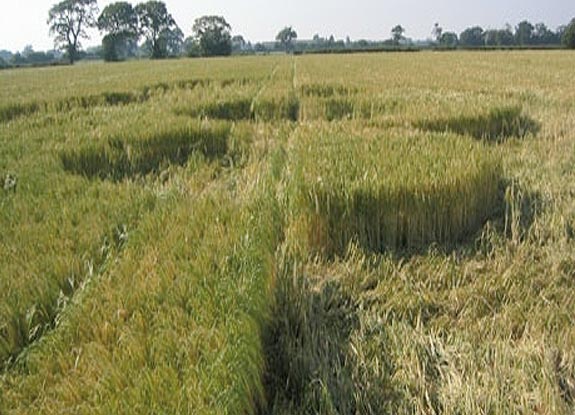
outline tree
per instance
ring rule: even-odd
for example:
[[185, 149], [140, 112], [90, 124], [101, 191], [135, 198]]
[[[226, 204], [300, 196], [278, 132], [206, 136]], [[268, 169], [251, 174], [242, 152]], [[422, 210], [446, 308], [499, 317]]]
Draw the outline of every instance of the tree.
[[244, 37], [240, 35], [235, 35], [237, 36], [233, 36], [231, 40], [232, 44], [232, 50], [236, 52], [240, 52], [245, 50], [247, 46], [247, 42], [245, 41]]
[[505, 29], [501, 29], [497, 31], [497, 35], [496, 42], [497, 40], [497, 45], [502, 46], [511, 46], [515, 44], [515, 39], [510, 25], [506, 25], [508, 26]]
[[461, 45], [469, 47], [469, 46], [473, 47], [482, 46], [484, 43], [484, 32], [482, 28], [478, 26], [474, 26], [465, 30], [460, 34], [459, 41]]
[[562, 41], [565, 46], [571, 49], [575, 49], [575, 18], [573, 18], [570, 23], [563, 32], [562, 35]]
[[139, 23], [139, 34], [143, 35], [146, 39], [146, 44], [153, 59], [166, 58], [169, 54], [168, 46], [175, 38], [179, 38], [182, 42], [183, 35], [172, 16], [168, 12], [164, 2], [153, 0], [139, 4], [135, 7], [135, 11], [138, 17]]
[[432, 35], [435, 40], [437, 43], [441, 43], [442, 34], [443, 32], [443, 28], [440, 27], [439, 23], [435, 23], [434, 26], [434, 28], [432, 30]]
[[529, 45], [533, 44], [533, 38], [534, 26], [529, 22], [525, 20], [521, 22], [517, 25], [515, 35], [517, 45]]
[[488, 30], [486, 30], [483, 34], [484, 41], [485, 45], [490, 46], [494, 46], [498, 45], [498, 30], [492, 29]]
[[542, 45], [549, 44], [553, 43], [555, 35], [545, 24], [541, 22], [534, 25], [534, 31], [533, 29], [532, 39], [534, 44]]
[[54, 36], [55, 47], [65, 50], [67, 52], [70, 63], [73, 64], [77, 58], [81, 45], [80, 39], [88, 39], [89, 37], [85, 29], [96, 26], [96, 21], [95, 17], [98, 12], [97, 0], [64, 0], [56, 4], [50, 9], [48, 20], [50, 34]]
[[185, 39], [183, 45], [184, 52], [186, 56], [191, 57], [200, 57], [201, 55], [201, 49], [198, 41], [194, 37], [190, 36], [186, 38]]
[[404, 38], [403, 34], [405, 33], [405, 29], [400, 25], [396, 25], [391, 31], [394, 44], [399, 45], [400, 41]]
[[266, 47], [263, 43], [259, 42], [254, 45], [254, 51], [257, 53], [267, 53], [268, 51]]
[[25, 64], [30, 65], [46, 64], [54, 60], [54, 54], [49, 52], [36, 52], [31, 45], [26, 45], [23, 51], [15, 56], [14, 64], [18, 64], [25, 65]]
[[138, 17], [134, 9], [130, 3], [122, 1], [114, 3], [112, 3], [106, 6], [98, 18], [97, 22], [98, 30], [110, 33], [127, 33], [137, 35], [138, 29]]
[[121, 1], [111, 4], [105, 7], [98, 19], [97, 23], [98, 29], [102, 32], [107, 32], [102, 41], [104, 59], [108, 61], [115, 61], [120, 60], [134, 53], [137, 47], [138, 33], [138, 17], [134, 9], [130, 3]]
[[29, 56], [35, 53], [32, 45], [26, 45], [21, 54], [24, 58], [28, 59]]
[[167, 29], [162, 32], [160, 36], [160, 40], [162, 48], [167, 52], [167, 56], [180, 56], [184, 49], [184, 35], [180, 28], [176, 26], [175, 28], [171, 29]]
[[515, 40], [512, 32], [508, 29], [492, 29], [484, 32], [483, 36], [485, 45], [490, 46], [509, 46], [514, 44]]
[[439, 41], [440, 45], [444, 47], [451, 48], [456, 48], [458, 44], [459, 41], [456, 33], [450, 32], [445, 32], [444, 34], [443, 32]]
[[10, 62], [13, 65], [18, 66], [27, 64], [27, 60], [22, 55], [20, 52], [18, 52], [14, 54]]
[[[559, 43], [562, 43], [563, 36], [568, 26], [566, 25], [560, 25], [556, 30], [555, 35], [558, 40], [559, 38]], [[0, 53], [1, 55], [1, 50]]]
[[293, 48], [293, 42], [298, 36], [296, 31], [290, 26], [283, 29], [277, 34], [276, 39], [284, 48], [287, 53]]
[[105, 61], [120, 61], [125, 59], [130, 56], [136, 56], [138, 47], [137, 41], [138, 37], [122, 33], [117, 34], [111, 33], [104, 36], [102, 40], [102, 53]]
[[6, 62], [10, 61], [13, 55], [13, 53], [7, 50], [0, 50], [0, 58], [1, 58]]
[[231, 27], [222, 16], [204, 16], [195, 20], [192, 30], [194, 36], [197, 40], [200, 46], [201, 52], [203, 56], [227, 56], [231, 54], [232, 48]]

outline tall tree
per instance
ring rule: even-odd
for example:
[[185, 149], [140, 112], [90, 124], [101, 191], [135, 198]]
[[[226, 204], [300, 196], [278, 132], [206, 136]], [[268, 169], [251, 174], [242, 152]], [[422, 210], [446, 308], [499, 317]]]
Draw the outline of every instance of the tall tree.
[[122, 1], [107, 5], [98, 18], [97, 25], [100, 31], [107, 33], [102, 42], [105, 60], [117, 61], [124, 58], [130, 54], [130, 50], [134, 50], [137, 46], [138, 34], [138, 17], [134, 9], [130, 3]]
[[232, 50], [238, 52], [244, 51], [247, 47], [247, 43], [242, 35], [235, 35], [237, 36], [233, 36], [231, 40], [232, 44]]
[[507, 46], [514, 45], [515, 41], [513, 33], [508, 29], [493, 29], [487, 30], [483, 33], [484, 44], [488, 46]]
[[512, 31], [512, 27], [510, 25], [506, 25], [506, 27], [497, 31], [497, 45], [502, 46], [511, 46], [515, 44], [515, 39]]
[[127, 32], [132, 34], [136, 34], [138, 30], [138, 17], [134, 9], [130, 3], [123, 1], [112, 3], [106, 6], [98, 18], [97, 24], [99, 30], [108, 32], [109, 33], [118, 33]]
[[146, 42], [150, 49], [152, 59], [166, 58], [169, 54], [168, 45], [174, 37], [182, 39], [183, 35], [172, 16], [168, 12], [165, 3], [155, 0], [151, 0], [145, 3], [138, 4], [135, 9], [139, 22], [139, 33], [146, 38]]
[[575, 49], [575, 18], [573, 18], [570, 23], [565, 29], [562, 34], [562, 41], [565, 46], [571, 49]]
[[298, 36], [296, 31], [290, 26], [283, 29], [277, 34], [276, 39], [284, 48], [288, 53], [293, 47], [293, 42]]
[[201, 52], [203, 56], [226, 56], [231, 54], [232, 48], [231, 27], [222, 16], [204, 16], [195, 20], [194, 24], [192, 28], [194, 36], [197, 40], [200, 46]]
[[162, 48], [166, 51], [167, 56], [178, 56], [182, 54], [184, 50], [184, 35], [180, 28], [176, 26], [176, 27], [172, 29], [168, 29], [162, 32], [160, 39], [162, 44]]
[[521, 22], [517, 25], [515, 35], [517, 45], [529, 45], [533, 43], [533, 38], [534, 26], [529, 22], [525, 20]]
[[553, 45], [553, 44], [557, 45], [561, 43], [560, 35], [556, 32], [555, 32], [550, 29], [543, 23], [536, 23], [533, 35], [534, 40], [537, 44], [546, 45]]
[[21, 54], [24, 58], [28, 59], [28, 57], [34, 53], [33, 46], [31, 45], [26, 45]]
[[185, 51], [186, 56], [191, 57], [200, 57], [201, 55], [201, 49], [198, 41], [195, 37], [191, 36], [190, 36], [186, 38], [185, 39], [183, 45], [184, 53]]
[[482, 28], [478, 26], [474, 26], [465, 30], [460, 34], [459, 41], [461, 45], [469, 47], [475, 47], [484, 45], [484, 32]]
[[444, 32], [442, 34], [439, 42], [441, 46], [448, 48], [453, 48], [457, 47], [459, 41], [458, 38], [457, 34], [452, 32]]
[[405, 30], [401, 25], [397, 25], [391, 30], [393, 42], [397, 45], [399, 44], [402, 39], [404, 39], [404, 36]]
[[48, 22], [50, 34], [54, 36], [55, 47], [66, 51], [71, 65], [75, 62], [81, 47], [80, 39], [88, 39], [89, 37], [85, 29], [96, 26], [96, 19], [95, 17], [98, 12], [97, 0], [64, 0], [59, 3], [53, 5], [49, 12]]
[[483, 35], [484, 40], [484, 44], [488, 46], [494, 46], [498, 45], [498, 30], [494, 29], [489, 29], [484, 32]]

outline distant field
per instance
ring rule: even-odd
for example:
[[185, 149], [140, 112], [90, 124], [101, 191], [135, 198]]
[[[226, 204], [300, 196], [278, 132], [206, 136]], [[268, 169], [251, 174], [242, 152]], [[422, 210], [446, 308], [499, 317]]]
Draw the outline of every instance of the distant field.
[[575, 406], [575, 89], [571, 88], [575, 55], [564, 51], [528, 51], [254, 57], [98, 64], [0, 71], [0, 414], [40, 413], [403, 414], [573, 414]]

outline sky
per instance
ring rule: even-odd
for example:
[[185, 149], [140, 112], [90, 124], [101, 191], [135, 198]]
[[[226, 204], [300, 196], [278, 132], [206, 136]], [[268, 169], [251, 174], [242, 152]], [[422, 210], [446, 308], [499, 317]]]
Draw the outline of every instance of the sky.
[[[508, 23], [514, 26], [520, 21], [526, 19], [534, 23], [543, 22], [553, 29], [570, 21], [575, 15], [575, 0], [567, 0], [362, 0], [169, 0], [165, 0], [168, 9], [186, 36], [190, 35], [194, 19], [204, 15], [223, 15], [232, 26], [233, 34], [242, 34], [246, 40], [254, 42], [274, 39], [280, 29], [289, 25], [296, 29], [299, 39], [311, 39], [315, 33], [328, 38], [332, 34], [339, 40], [348, 36], [353, 40], [361, 39], [380, 40], [389, 38], [392, 27], [400, 23], [406, 30], [406, 36], [415, 39], [425, 39], [431, 36], [432, 25], [437, 22], [447, 31], [460, 32], [467, 27], [477, 25], [487, 28], [499, 28]], [[51, 0], [3, 0], [0, 4], [0, 50], [22, 51], [26, 45], [32, 45], [35, 51], [53, 49], [53, 42], [48, 33], [47, 17], [49, 8], [57, 1]], [[95, 30], [91, 30], [91, 39], [83, 42], [84, 47], [99, 44], [102, 36]], [[100, 10], [115, 0], [99, 0]]]

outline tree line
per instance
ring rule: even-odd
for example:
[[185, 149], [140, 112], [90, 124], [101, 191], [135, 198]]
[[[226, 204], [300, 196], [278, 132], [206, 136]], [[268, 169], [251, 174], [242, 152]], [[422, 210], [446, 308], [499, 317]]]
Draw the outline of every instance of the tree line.
[[[233, 50], [246, 53], [269, 51], [269, 45], [258, 44], [254, 47], [241, 36], [232, 37], [230, 24], [221, 16], [204, 16], [195, 20], [192, 27], [192, 36], [186, 38], [163, 2], [158, 0], [150, 0], [135, 6], [123, 0], [110, 4], [96, 17], [98, 11], [97, 0], [62, 0], [49, 10], [50, 33], [55, 36], [55, 44], [65, 50], [71, 63], [75, 61], [80, 49], [80, 40], [87, 37], [85, 29], [89, 27], [97, 27], [104, 36], [102, 42], [102, 53], [105, 60], [110, 61], [122, 60], [135, 55], [139, 48], [150, 57], [155, 59], [184, 54], [191, 56], [229, 56]], [[534, 24], [524, 19], [514, 29], [509, 25], [501, 29], [484, 29], [478, 25], [466, 29], [458, 35], [454, 32], [446, 31], [437, 23], [433, 27], [434, 46], [446, 48], [466, 47], [507, 47], [516, 46], [525, 47], [559, 45], [575, 48], [575, 17], [570, 23], [553, 31], [543, 23]], [[291, 27], [286, 27], [277, 34], [273, 49], [281, 48], [287, 52], [296, 52], [294, 44], [298, 33]], [[347, 38], [346, 42], [336, 41], [332, 35], [326, 43], [316, 35], [311, 44], [307, 43], [304, 48], [325, 48], [342, 49], [356, 46]], [[391, 39], [383, 42], [383, 46], [398, 46], [405, 42], [405, 30], [400, 24], [391, 29]], [[139, 47], [138, 42], [143, 38], [145, 42]]]
[[[81, 42], [89, 37], [86, 29], [97, 28], [103, 36], [101, 46], [91, 52], [93, 57], [101, 57], [108, 61], [116, 61], [145, 56], [155, 59], [180, 56], [225, 56], [234, 53], [242, 54], [265, 53], [283, 51], [288, 53], [352, 51], [390, 49], [412, 45], [411, 41], [405, 37], [405, 29], [400, 25], [393, 26], [390, 38], [384, 41], [350, 40], [337, 40], [332, 36], [324, 38], [316, 34], [312, 40], [298, 41], [298, 36], [293, 27], [285, 27], [278, 33], [274, 42], [252, 44], [239, 35], [233, 36], [230, 24], [221, 16], [203, 16], [195, 20], [191, 27], [192, 35], [186, 38], [163, 1], [151, 0], [133, 5], [126, 1], [119, 1], [108, 5], [100, 12], [96, 0], [62, 0], [50, 8], [48, 15], [49, 30], [57, 50], [50, 52], [36, 52], [28, 45], [22, 53], [11, 54], [7, 51], [0, 51], [0, 67], [53, 63], [62, 58], [61, 50], [68, 61], [73, 64], [76, 60], [85, 56]], [[459, 33], [444, 30], [438, 22], [433, 26], [431, 43], [426, 43], [426, 47], [450, 49], [459, 48], [510, 47], [545, 47], [562, 45], [575, 49], [575, 17], [570, 23], [553, 30], [543, 23], [534, 24], [525, 20], [513, 27], [508, 25], [500, 29], [484, 29], [479, 26], [472, 26]]]
[[[158, 0], [151, 0], [134, 6], [129, 2], [121, 1], [110, 4], [98, 15], [97, 0], [63, 0], [52, 7], [49, 12], [48, 22], [50, 29], [50, 34], [54, 36], [55, 46], [64, 51], [71, 64], [80, 56], [81, 40], [88, 38], [86, 28], [96, 27], [103, 34], [101, 54], [106, 61], [118, 61], [143, 54], [155, 59], [186, 55], [191, 57], [200, 56], [228, 56], [234, 51], [239, 52], [258, 51], [240, 35], [232, 37], [230, 24], [221, 16], [203, 16], [195, 20], [192, 26], [192, 35], [186, 38], [163, 2]], [[276, 40], [286, 52], [293, 51], [292, 44], [298, 35], [292, 27], [286, 27], [278, 33]]]
[[[63, 0], [52, 7], [49, 12], [48, 24], [56, 46], [64, 51], [71, 64], [78, 58], [81, 46], [81, 40], [89, 37], [85, 29], [95, 27], [104, 35], [102, 41], [102, 55], [106, 61], [116, 61], [135, 56], [141, 51], [153, 59], [157, 59], [180, 55], [185, 48], [189, 53], [204, 56], [230, 55], [232, 46], [231, 27], [222, 16], [206, 16], [196, 19], [192, 27], [193, 36], [186, 38], [163, 1], [152, 0], [134, 5], [124, 0], [110, 4], [98, 15], [97, 0]], [[140, 46], [140, 40], [144, 40]]]
[[542, 23], [538, 23], [534, 24], [526, 20], [520, 22], [513, 28], [510, 24], [500, 29], [489, 29], [485, 30], [480, 26], [475, 26], [467, 28], [458, 35], [454, 32], [444, 31], [442, 27], [436, 22], [432, 32], [437, 45], [449, 48], [464, 47], [468, 48], [481, 47], [527, 47], [558, 46], [562, 44], [567, 47], [571, 48], [575, 48], [575, 18], [567, 25], [558, 27], [555, 31], [548, 28], [546, 24]]
[[[151, 58], [156, 59], [183, 55], [195, 57], [228, 56], [234, 51], [240, 53], [246, 53], [251, 50], [255, 52], [251, 44], [240, 35], [232, 37], [230, 24], [220, 15], [203, 16], [195, 20], [192, 26], [192, 35], [184, 39], [184, 35], [167, 9], [164, 2], [153, 0], [133, 6], [129, 3], [123, 1], [110, 4], [102, 11], [95, 24], [101, 32], [106, 33], [102, 41], [102, 53], [105, 60], [110, 61], [122, 60], [136, 55], [138, 48], [138, 40], [143, 36], [144, 42], [140, 49]], [[293, 28], [287, 27], [278, 33], [276, 39], [279, 45], [288, 52], [292, 50], [292, 42], [297, 38], [297, 34]], [[78, 0], [64, 0], [73, 2]]]

